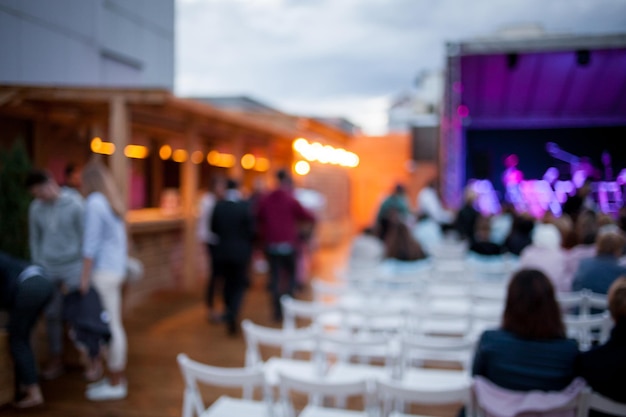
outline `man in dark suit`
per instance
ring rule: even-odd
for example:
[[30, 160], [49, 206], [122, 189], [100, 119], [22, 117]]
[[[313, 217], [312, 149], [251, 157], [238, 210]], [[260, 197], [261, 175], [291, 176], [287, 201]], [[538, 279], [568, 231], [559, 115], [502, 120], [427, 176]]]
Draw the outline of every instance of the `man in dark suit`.
[[253, 247], [254, 229], [253, 215], [247, 201], [242, 200], [236, 180], [228, 179], [227, 188], [224, 199], [217, 202], [212, 216], [211, 229], [218, 239], [215, 251], [215, 261], [223, 276], [224, 282], [223, 294], [225, 307], [224, 321], [226, 322], [228, 333], [232, 335], [237, 333], [239, 311], [248, 282], [248, 271]]

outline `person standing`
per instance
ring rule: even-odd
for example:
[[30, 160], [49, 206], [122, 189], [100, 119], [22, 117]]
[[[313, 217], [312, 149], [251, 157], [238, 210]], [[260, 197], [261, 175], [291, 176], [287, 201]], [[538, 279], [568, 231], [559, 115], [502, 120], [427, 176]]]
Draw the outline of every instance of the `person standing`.
[[81, 249], [83, 236], [84, 206], [82, 199], [76, 192], [59, 186], [49, 173], [42, 170], [33, 170], [27, 176], [25, 186], [34, 198], [29, 207], [29, 243], [32, 262], [44, 268], [46, 274], [54, 285], [53, 297], [45, 311], [49, 354], [48, 364], [43, 369], [42, 376], [47, 379], [57, 378], [63, 371], [62, 357], [64, 336], [63, 332], [62, 313], [63, 293], [78, 289], [79, 285], [82, 263]]
[[221, 314], [216, 311], [215, 306], [215, 292], [218, 282], [221, 282], [222, 275], [218, 270], [218, 266], [215, 261], [215, 250], [217, 246], [218, 239], [211, 229], [211, 220], [216, 203], [222, 199], [224, 195], [226, 186], [225, 178], [220, 176], [212, 179], [211, 186], [211, 190], [203, 195], [200, 201], [200, 207], [197, 228], [197, 237], [206, 247], [206, 251], [208, 262], [208, 278], [205, 299], [208, 311], [208, 320], [212, 322], [217, 322], [221, 320]]
[[304, 222], [315, 223], [315, 216], [303, 207], [293, 195], [291, 176], [286, 170], [282, 169], [277, 172], [278, 187], [263, 197], [257, 207], [257, 218], [259, 231], [264, 242], [266, 255], [269, 265], [269, 289], [271, 293], [271, 297], [274, 321], [282, 321], [282, 311], [280, 301], [281, 296], [285, 294], [293, 296], [296, 288], [296, 268], [298, 237], [298, 222]]
[[229, 334], [234, 335], [237, 331], [239, 311], [245, 291], [249, 281], [249, 270], [253, 247], [254, 231], [253, 217], [248, 202], [242, 200], [236, 180], [228, 179], [225, 198], [217, 202], [212, 217], [211, 230], [217, 237], [217, 244], [214, 251], [215, 257], [213, 261], [223, 276], [224, 283], [223, 294], [225, 309], [224, 319]]
[[85, 397], [94, 401], [121, 399], [127, 397], [127, 382], [125, 376], [125, 370], [127, 358], [127, 340], [122, 321], [122, 285], [126, 274], [127, 256], [127, 240], [124, 216], [126, 209], [123, 199], [108, 169], [100, 161], [93, 160], [84, 167], [82, 175], [82, 192], [86, 196], [85, 213], [85, 232], [83, 242], [83, 266], [80, 283], [80, 289], [83, 294], [87, 293], [91, 285], [95, 288], [109, 317], [111, 337], [107, 359], [108, 376], [99, 381], [88, 386]]
[[35, 358], [30, 341], [32, 331], [42, 310], [52, 297], [54, 290], [52, 282], [43, 276], [44, 272], [42, 268], [21, 260], [12, 257], [0, 250], [0, 309], [6, 309], [9, 313], [9, 321], [8, 326], [10, 350], [14, 362], [16, 390], [16, 400], [15, 407], [20, 408], [28, 408], [43, 404], [44, 400], [38, 380]]

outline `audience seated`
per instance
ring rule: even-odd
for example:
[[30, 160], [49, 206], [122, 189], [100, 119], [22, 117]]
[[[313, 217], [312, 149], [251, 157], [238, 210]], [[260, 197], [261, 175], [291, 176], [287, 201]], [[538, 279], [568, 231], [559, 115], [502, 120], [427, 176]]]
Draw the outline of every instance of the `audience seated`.
[[533, 390], [550, 391], [562, 390], [572, 382], [575, 376], [574, 367], [578, 349], [576, 341], [565, 337], [565, 329], [552, 284], [545, 274], [538, 270], [524, 269], [517, 272], [509, 283], [505, 309], [500, 330], [488, 330], [483, 333], [477, 346], [471, 374], [482, 376], [501, 388], [518, 391], [529, 391]]
[[490, 236], [491, 230], [490, 223], [490, 219], [486, 217], [480, 216], [476, 222], [476, 228], [474, 234], [474, 240], [469, 249], [470, 251], [480, 255], [485, 255], [489, 256], [500, 255], [503, 253], [503, 248], [499, 245], [490, 241]]
[[537, 224], [534, 228], [532, 234], [532, 244], [524, 248], [520, 256], [520, 260], [519, 264], [520, 268], [529, 268], [541, 270], [551, 281], [556, 290], [563, 292], [571, 290], [571, 284], [564, 281], [565, 265], [566, 259], [565, 252], [561, 247], [561, 235], [556, 226], [552, 224]]
[[621, 277], [614, 281], [609, 290], [608, 294], [609, 310], [615, 323], [608, 343], [581, 354], [578, 360], [578, 372], [593, 390], [617, 402], [626, 403], [626, 389], [624, 385], [624, 379], [626, 375], [626, 277]]
[[531, 233], [534, 227], [534, 220], [528, 215], [523, 214], [514, 218], [510, 234], [506, 238], [504, 246], [511, 253], [518, 256], [524, 248], [532, 243]]
[[477, 198], [476, 192], [468, 185], [465, 189], [464, 203], [458, 213], [453, 225], [461, 239], [469, 240], [470, 244], [474, 242], [474, 231], [476, 222], [480, 214], [474, 207], [474, 204]]
[[596, 256], [581, 261], [575, 274], [572, 286], [572, 290], [577, 291], [584, 289], [588, 289], [596, 293], [606, 294], [610, 286], [619, 276], [626, 275], [626, 267], [619, 265], [618, 259], [622, 252], [624, 246], [625, 240], [623, 233], [618, 229], [610, 229], [607, 231], [601, 231], [597, 240], [596, 249]]
[[579, 215], [575, 228], [576, 244], [566, 252], [566, 257], [564, 281], [569, 282], [571, 286], [575, 274], [579, 266], [581, 260], [593, 257], [596, 253], [596, 248], [595, 243], [598, 229], [596, 221], [596, 214], [592, 211], [585, 211]]
[[507, 237], [511, 232], [515, 215], [515, 211], [514, 207], [511, 203], [505, 202], [502, 205], [502, 210], [490, 218], [490, 241], [501, 246], [505, 243]]
[[412, 232], [413, 236], [421, 246], [426, 255], [432, 255], [433, 248], [441, 244], [444, 239], [444, 236], [441, 225], [436, 221], [425, 214], [419, 216], [418, 220], [414, 226]]
[[397, 219], [389, 222], [388, 230], [385, 239], [386, 257], [402, 261], [412, 261], [422, 259], [426, 257], [424, 252], [418, 242], [413, 237], [407, 225], [402, 221]]

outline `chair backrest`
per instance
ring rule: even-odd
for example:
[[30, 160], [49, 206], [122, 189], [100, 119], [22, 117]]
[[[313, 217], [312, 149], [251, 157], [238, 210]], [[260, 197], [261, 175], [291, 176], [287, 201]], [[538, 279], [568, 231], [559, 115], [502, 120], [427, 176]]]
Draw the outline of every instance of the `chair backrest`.
[[586, 315], [576, 315], [564, 314], [564, 323], [566, 327], [568, 337], [576, 338], [580, 351], [586, 351], [590, 349], [594, 342], [602, 344], [608, 340], [613, 322], [608, 312], [603, 313]]
[[392, 356], [392, 350], [394, 346], [393, 340], [382, 335], [358, 334], [353, 334], [339, 332], [335, 333], [320, 333], [317, 337], [315, 359], [322, 370], [326, 370], [332, 361], [341, 362], [351, 362], [366, 363], [383, 362], [386, 366], [388, 361]]
[[430, 336], [406, 334], [401, 338], [399, 355], [394, 370], [397, 375], [401, 375], [407, 368], [412, 366], [421, 367], [428, 361], [432, 361], [450, 363], [465, 369], [469, 368], [477, 339], [472, 337], [462, 337]]
[[195, 361], [191, 359], [185, 353], [181, 353], [176, 357], [185, 382], [185, 388], [183, 406], [183, 417], [192, 417], [193, 415], [200, 416], [205, 410], [205, 406], [197, 383], [228, 388], [242, 388], [242, 397], [246, 399], [252, 399], [255, 387], [262, 388], [264, 397], [267, 395], [265, 383], [264, 374], [260, 367], [230, 368], [212, 366]]
[[345, 294], [348, 290], [348, 286], [344, 283], [340, 284], [335, 284], [316, 278], [311, 281], [311, 285], [313, 293], [313, 301], [321, 303], [331, 304], [335, 303], [340, 296]]
[[506, 415], [525, 415], [526, 413], [534, 415], [548, 415], [559, 412], [569, 412], [574, 417], [584, 406], [584, 390], [586, 386], [584, 379], [577, 378], [561, 391], [541, 391], [537, 390], [527, 391], [513, 391], [498, 386], [481, 376], [474, 376], [473, 393], [475, 399], [473, 405], [477, 416]]
[[586, 387], [583, 394], [584, 400], [583, 399], [584, 406], [579, 409], [578, 413], [578, 417], [587, 417], [590, 411], [594, 411], [608, 414], [613, 416], [626, 417], [626, 403], [619, 403], [591, 390], [592, 388]]
[[314, 326], [296, 329], [280, 329], [263, 326], [254, 323], [248, 319], [244, 319], [241, 324], [244, 334], [246, 345], [245, 362], [246, 366], [251, 366], [263, 362], [263, 356], [261, 350], [261, 346], [271, 347], [280, 349], [280, 355], [283, 357], [292, 357], [293, 353], [297, 351], [312, 351], [314, 347], [315, 337], [317, 331]]
[[283, 314], [283, 330], [296, 329], [298, 326], [298, 319], [303, 319], [308, 323], [305, 323], [309, 326], [315, 322], [321, 315], [337, 311], [337, 308], [331, 305], [312, 301], [297, 300], [288, 295], [283, 295], [280, 300]]
[[343, 306], [339, 308], [340, 316], [340, 329], [345, 332], [360, 334], [380, 335], [382, 334], [391, 335], [396, 334], [403, 329], [405, 325], [407, 308], [398, 299], [397, 303], [387, 303], [377, 302], [373, 301], [368, 306]]
[[418, 389], [403, 385], [398, 381], [376, 380], [376, 391], [381, 407], [381, 414], [383, 417], [387, 416], [392, 412], [402, 413], [407, 404], [436, 405], [462, 403], [470, 410], [466, 409], [466, 415], [473, 416], [471, 405], [471, 387], [452, 387], [448, 389]]
[[334, 400], [334, 406], [338, 408], [345, 408], [345, 399], [348, 397], [361, 397], [365, 408], [370, 407], [370, 401], [368, 397], [368, 381], [362, 379], [344, 380], [343, 381], [331, 380], [325, 378], [316, 380], [304, 378], [300, 378], [294, 375], [286, 375], [281, 373], [279, 376], [279, 390], [280, 400], [285, 412], [284, 417], [293, 417], [295, 413], [291, 394], [296, 392], [308, 395], [308, 404], [316, 406], [321, 406], [325, 399], [330, 399]]

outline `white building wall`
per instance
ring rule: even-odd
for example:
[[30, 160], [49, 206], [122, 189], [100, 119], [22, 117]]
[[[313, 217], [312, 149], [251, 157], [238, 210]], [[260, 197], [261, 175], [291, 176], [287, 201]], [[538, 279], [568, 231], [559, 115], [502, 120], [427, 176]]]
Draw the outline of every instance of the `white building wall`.
[[0, 83], [15, 84], [141, 87], [157, 87], [172, 90], [174, 79], [174, 0], [0, 0]]

